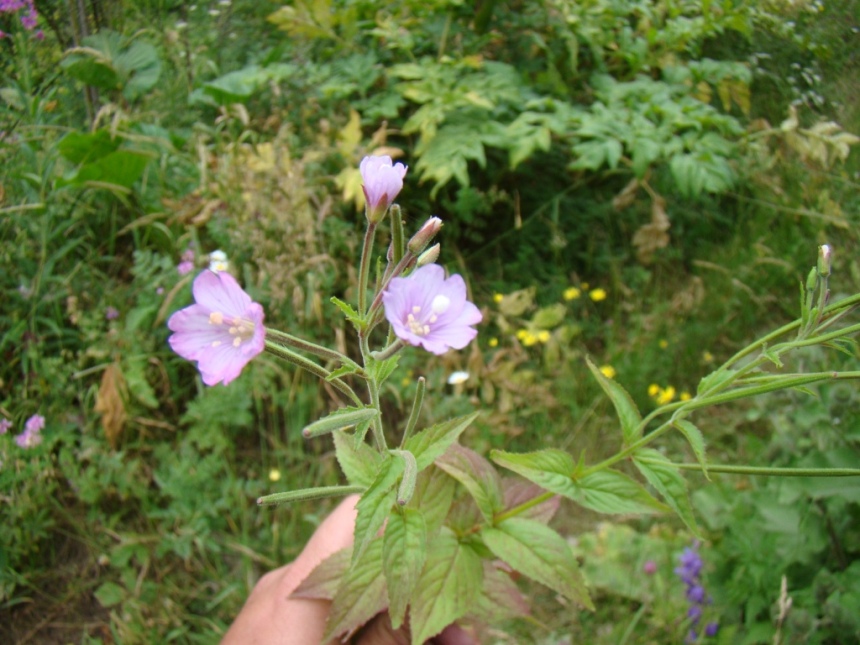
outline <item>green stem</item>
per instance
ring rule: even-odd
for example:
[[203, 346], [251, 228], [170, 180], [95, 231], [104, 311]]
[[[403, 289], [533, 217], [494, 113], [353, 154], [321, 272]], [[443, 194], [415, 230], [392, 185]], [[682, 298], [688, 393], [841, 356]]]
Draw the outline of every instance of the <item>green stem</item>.
[[[382, 424], [382, 415], [379, 396], [379, 386], [375, 377], [369, 374], [369, 378], [367, 378], [367, 384], [371, 407], [380, 413], [371, 421], [371, 427], [376, 445], [379, 452], [383, 455], [387, 450], [387, 445]], [[367, 365], [369, 359], [373, 360], [371, 354], [367, 337], [369, 330], [359, 333], [359, 342], [364, 364]]]
[[393, 356], [405, 346], [404, 342], [398, 338], [384, 349], [372, 353], [371, 356], [377, 361], [383, 361]]
[[[860, 476], [860, 469], [842, 468], [789, 468], [719, 465], [707, 464], [707, 473], [742, 474], [746, 475], [796, 477], [847, 477]], [[673, 467], [683, 470], [691, 470], [702, 471], [702, 466], [698, 463], [672, 463]], [[645, 463], [666, 464], [666, 462], [644, 458], [639, 460]]]
[[399, 263], [403, 256], [405, 247], [402, 215], [400, 207], [396, 204], [392, 204], [389, 210], [391, 222], [392, 242], [393, 254], [392, 261], [395, 265]]
[[257, 499], [257, 505], [269, 505], [299, 501], [303, 501], [345, 496], [351, 494], [363, 493], [366, 488], [359, 486], [334, 486], [327, 487], [304, 489], [273, 494], [264, 496]]
[[359, 365], [346, 356], [341, 353], [280, 331], [272, 328], [266, 328], [266, 336], [276, 342], [310, 353], [314, 354], [322, 359], [336, 361], [343, 365], [347, 365], [356, 369], [357, 371], [361, 369]]
[[360, 263], [358, 283], [358, 311], [361, 316], [365, 315], [369, 274], [369, 270], [372, 257], [373, 247], [377, 224], [369, 221], [365, 234]]
[[364, 404], [354, 391], [344, 382], [338, 378], [329, 379], [331, 372], [302, 356], [296, 354], [287, 348], [277, 344], [270, 340], [266, 340], [265, 347], [268, 352], [282, 358], [332, 384], [332, 386], [344, 394], [354, 403], [360, 406]]
[[423, 402], [427, 380], [423, 377], [419, 377], [417, 381], [417, 387], [415, 397], [410, 415], [408, 420], [400, 443], [402, 449], [416, 427]]
[[547, 501], [557, 494], [550, 492], [545, 492], [525, 502], [494, 516], [493, 523], [497, 524], [505, 520], [518, 515], [538, 505]]

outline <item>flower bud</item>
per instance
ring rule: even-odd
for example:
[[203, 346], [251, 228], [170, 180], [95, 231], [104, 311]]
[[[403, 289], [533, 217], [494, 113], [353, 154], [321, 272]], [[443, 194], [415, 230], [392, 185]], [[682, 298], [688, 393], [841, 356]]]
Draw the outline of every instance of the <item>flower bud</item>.
[[418, 232], [408, 241], [407, 248], [412, 254], [417, 256], [423, 252], [442, 227], [442, 220], [435, 216], [428, 219]]
[[360, 171], [363, 182], [362, 188], [366, 199], [366, 215], [369, 222], [378, 223], [383, 218], [389, 207], [403, 187], [403, 179], [408, 168], [401, 163], [394, 164], [390, 156], [367, 156], [360, 162]]
[[421, 267], [426, 265], [435, 263], [439, 256], [440, 252], [440, 244], [437, 243], [422, 253], [418, 258], [416, 264], [417, 267]]
[[822, 277], [827, 277], [831, 275], [832, 261], [832, 250], [829, 244], [822, 244], [819, 248], [817, 267], [818, 274]]

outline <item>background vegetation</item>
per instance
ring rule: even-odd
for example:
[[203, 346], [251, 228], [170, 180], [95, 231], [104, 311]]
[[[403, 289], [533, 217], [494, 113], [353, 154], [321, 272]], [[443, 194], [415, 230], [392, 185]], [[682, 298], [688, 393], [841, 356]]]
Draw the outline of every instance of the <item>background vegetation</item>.
[[[797, 286], [825, 241], [835, 247], [833, 298], [860, 289], [860, 156], [852, 150], [860, 130], [858, 1], [510, 0], [293, 1], [43, 0], [0, 4], [0, 354], [0, 414], [14, 425], [0, 440], [0, 641], [84, 643], [213, 642], [224, 632], [261, 572], [293, 558], [328, 507], [316, 503], [262, 510], [253, 503], [260, 494], [338, 481], [331, 445], [301, 440], [299, 429], [334, 404], [327, 387], [261, 357], [230, 387], [203, 388], [193, 366], [169, 352], [165, 320], [190, 301], [189, 282], [217, 248], [275, 326], [345, 348], [345, 324], [327, 297], [349, 297], [361, 227], [359, 160], [371, 151], [397, 156], [410, 166], [401, 206], [413, 224], [434, 213], [445, 219], [441, 262], [465, 275], [487, 321], [472, 349], [438, 358], [412, 352], [386, 397], [394, 419], [418, 375], [427, 376], [432, 418], [485, 408], [467, 443], [525, 451], [551, 445], [601, 456], [614, 424], [611, 406], [586, 375], [585, 354], [613, 373], [641, 405], [694, 390], [702, 375], [756, 335], [796, 317]], [[860, 483], [714, 476], [694, 497], [708, 540], [700, 546], [718, 643], [860, 643]], [[674, 518], [606, 524], [598, 517], [563, 511], [558, 519], [575, 544], [597, 594], [596, 614], [573, 612], [548, 594], [533, 621], [500, 625], [489, 637], [499, 642], [682, 642], [687, 632], [683, 585], [672, 572], [689, 536]], [[714, 460], [789, 466], [854, 466], [860, 453], [860, 392], [840, 384], [758, 400], [699, 419]], [[42, 444], [23, 450], [12, 440], [33, 413], [48, 419]], [[804, 354], [804, 367], [856, 365], [858, 355]], [[782, 617], [778, 600], [783, 575], [793, 607]], [[455, 369], [470, 373], [466, 383], [447, 385]]]

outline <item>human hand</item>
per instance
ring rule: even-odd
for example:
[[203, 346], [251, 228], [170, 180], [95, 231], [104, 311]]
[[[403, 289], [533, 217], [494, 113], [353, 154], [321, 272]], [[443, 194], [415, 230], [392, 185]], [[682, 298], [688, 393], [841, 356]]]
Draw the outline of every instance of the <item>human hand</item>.
[[[240, 613], [223, 638], [221, 645], [317, 645], [322, 642], [326, 621], [331, 605], [330, 601], [295, 598], [290, 596], [316, 566], [332, 554], [352, 544], [358, 497], [354, 495], [346, 498], [318, 527], [299, 556], [291, 563], [265, 574], [257, 583]], [[393, 630], [386, 612], [377, 616], [360, 630], [355, 641], [358, 645], [408, 645], [410, 641], [408, 629]], [[462, 629], [452, 625], [431, 641], [440, 645], [476, 645], [477, 641]]]

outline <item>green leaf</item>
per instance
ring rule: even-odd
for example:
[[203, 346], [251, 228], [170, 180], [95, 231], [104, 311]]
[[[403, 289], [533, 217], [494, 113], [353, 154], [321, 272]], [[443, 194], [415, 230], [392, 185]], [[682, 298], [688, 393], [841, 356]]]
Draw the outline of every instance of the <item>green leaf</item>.
[[387, 606], [388, 602], [383, 571], [383, 539], [379, 537], [373, 540], [357, 560], [353, 552], [353, 565], [345, 575], [334, 598], [328, 618], [323, 643], [343, 634], [350, 635]]
[[466, 614], [470, 609], [482, 586], [482, 560], [471, 547], [460, 543], [449, 529], [443, 529], [430, 543], [425, 566], [420, 578], [411, 606], [410, 615], [413, 645], [420, 645]]
[[385, 530], [383, 548], [383, 567], [390, 601], [389, 612], [393, 628], [398, 629], [404, 620], [406, 609], [411, 599], [427, 557], [427, 548], [426, 523], [423, 516], [418, 510], [408, 508], [390, 515]]
[[455, 480], [434, 465], [419, 474], [414, 495], [407, 508], [420, 509], [425, 519], [428, 537], [432, 537], [442, 526], [447, 517], [453, 501], [456, 485]]
[[431, 464], [449, 448], [457, 440], [459, 436], [478, 416], [481, 412], [476, 412], [469, 415], [458, 417], [430, 427], [414, 435], [407, 440], [404, 448], [410, 451], [415, 456], [418, 466], [419, 472]]
[[705, 451], [706, 447], [704, 438], [701, 432], [695, 425], [688, 421], [684, 420], [677, 420], [673, 424], [685, 437], [689, 443], [698, 461], [701, 465], [704, 476], [710, 481], [710, 478], [707, 471], [707, 464]]
[[257, 499], [257, 505], [269, 505], [327, 498], [332, 497], [342, 497], [351, 494], [360, 493], [364, 493], [364, 487], [360, 486], [331, 486], [324, 487], [301, 489], [272, 494], [261, 497]]
[[314, 568], [312, 572], [303, 580], [291, 595], [293, 597], [313, 599], [333, 600], [344, 579], [345, 575], [349, 569], [352, 551], [352, 546], [340, 550], [329, 556]]
[[641, 438], [643, 429], [640, 425], [642, 419], [637, 407], [627, 391], [619, 384], [603, 375], [590, 359], [586, 358], [587, 365], [595, 378], [612, 402], [620, 421], [625, 445], [629, 445]]
[[356, 329], [361, 330], [363, 329], [365, 324], [363, 318], [347, 303], [335, 297], [331, 297], [331, 302], [336, 305], [350, 322], [354, 325]]
[[572, 484], [572, 476], [576, 469], [573, 459], [569, 454], [557, 449], [548, 449], [540, 451], [527, 453], [512, 453], [496, 450], [491, 451], [490, 459], [498, 464], [515, 472], [544, 489], [564, 495]]
[[669, 460], [653, 449], [642, 449], [635, 455], [633, 460], [635, 465], [646, 479], [660, 494], [696, 536], [701, 536], [701, 532], [697, 525], [690, 500], [685, 479]]
[[523, 617], [529, 615], [530, 609], [528, 601], [522, 593], [508, 571], [501, 569], [505, 565], [497, 561], [491, 562], [485, 560], [483, 570], [483, 581], [481, 593], [476, 603], [477, 606], [470, 609], [470, 619], [473, 615], [480, 621], [487, 624], [501, 623], [514, 617]]
[[573, 492], [567, 496], [587, 508], [603, 513], [614, 514], [668, 512], [669, 508], [657, 500], [651, 495], [637, 482], [623, 473], [609, 469], [605, 469], [586, 476], [575, 482]]
[[396, 498], [395, 486], [404, 468], [402, 459], [387, 454], [374, 481], [362, 496], [356, 507], [357, 513], [354, 536], [353, 564], [359, 559], [368, 545], [383, 525], [391, 510]]
[[341, 431], [337, 431], [333, 433], [337, 461], [350, 484], [368, 487], [373, 483], [382, 460], [382, 456], [365, 443], [355, 444], [349, 435]]
[[142, 176], [146, 166], [152, 157], [147, 153], [122, 149], [118, 149], [92, 162], [80, 166], [74, 174], [61, 178], [57, 183], [59, 187], [68, 185], [98, 187], [105, 185], [110, 185], [128, 189]]
[[91, 133], [85, 133], [73, 131], [64, 136], [57, 144], [57, 150], [65, 158], [75, 164], [79, 165], [99, 159], [118, 149], [123, 140], [118, 137], [112, 137], [109, 131], [104, 128]]
[[[544, 490], [535, 483], [516, 477], [507, 477], [502, 480], [504, 495], [504, 512], [526, 503], [544, 494]], [[554, 495], [548, 499], [531, 507], [524, 511], [517, 514], [517, 517], [535, 520], [545, 524], [549, 522], [558, 510], [560, 503], [560, 496]]]
[[328, 382], [353, 374], [357, 373], [360, 368], [354, 365], [343, 365], [333, 371], [324, 379]]
[[587, 608], [593, 610], [594, 608], [578, 565], [565, 539], [555, 531], [537, 521], [514, 517], [506, 520], [495, 527], [484, 528], [480, 533], [485, 544], [495, 555], [516, 571], [533, 579]]
[[622, 473], [607, 468], [574, 480], [576, 467], [571, 456], [559, 450], [549, 449], [531, 453], [520, 454], [492, 451], [491, 458], [494, 462], [519, 474], [547, 490], [564, 496], [587, 508], [603, 513], [617, 514], [666, 512], [670, 509], [652, 497], [641, 485]]
[[473, 498], [486, 521], [492, 523], [494, 515], [503, 508], [503, 495], [500, 477], [491, 464], [477, 453], [458, 444], [453, 444], [434, 464], [462, 484]]
[[369, 374], [376, 382], [379, 387], [395, 371], [401, 355], [395, 355], [385, 360], [379, 361], [370, 356], [367, 357], [366, 369]]
[[107, 608], [115, 606], [119, 604], [126, 598], [127, 594], [125, 588], [113, 582], [105, 582], [95, 590], [94, 595], [101, 606]]

